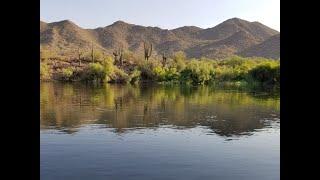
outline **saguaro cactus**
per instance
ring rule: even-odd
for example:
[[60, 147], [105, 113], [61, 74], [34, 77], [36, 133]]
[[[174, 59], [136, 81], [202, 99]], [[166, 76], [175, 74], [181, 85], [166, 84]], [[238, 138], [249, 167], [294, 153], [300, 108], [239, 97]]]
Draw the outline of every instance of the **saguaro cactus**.
[[165, 53], [163, 53], [162, 56], [162, 66], [165, 67], [167, 61], [167, 57]]
[[150, 45], [147, 45], [144, 41], [144, 52], [145, 60], [148, 60], [150, 57], [152, 53], [152, 46], [151, 42]]
[[117, 51], [116, 49], [113, 53], [113, 54], [115, 57], [115, 62], [117, 62], [121, 65], [119, 66], [123, 66], [123, 49], [121, 46], [120, 49], [119, 47]]
[[93, 43], [91, 43], [91, 59], [94, 64], [94, 54]]
[[81, 66], [81, 57], [83, 52], [80, 50], [81, 43], [80, 46], [78, 48], [78, 53], [77, 51], [78, 55], [79, 66]]

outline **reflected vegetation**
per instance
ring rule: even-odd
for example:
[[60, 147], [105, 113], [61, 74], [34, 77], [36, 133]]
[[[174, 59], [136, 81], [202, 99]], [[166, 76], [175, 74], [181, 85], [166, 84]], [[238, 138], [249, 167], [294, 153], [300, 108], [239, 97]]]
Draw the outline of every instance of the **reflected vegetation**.
[[280, 121], [280, 99], [278, 93], [267, 93], [263, 92], [255, 93], [236, 90], [223, 90], [208, 86], [197, 86], [199, 87], [172, 85], [115, 85], [107, 84], [102, 86], [98, 86], [81, 84], [72, 84], [54, 83], [41, 83], [40, 88], [41, 97], [40, 104], [41, 130], [52, 129], [57, 129], [63, 132], [70, 133], [75, 133], [80, 126], [92, 124], [100, 124], [102, 127], [111, 128], [117, 133], [123, 133], [127, 131], [133, 131], [138, 128], [155, 128], [165, 126], [169, 126], [172, 128], [183, 129], [201, 126], [208, 129], [212, 133], [227, 137], [232, 136], [250, 135], [256, 131], [272, 126], [276, 126]]

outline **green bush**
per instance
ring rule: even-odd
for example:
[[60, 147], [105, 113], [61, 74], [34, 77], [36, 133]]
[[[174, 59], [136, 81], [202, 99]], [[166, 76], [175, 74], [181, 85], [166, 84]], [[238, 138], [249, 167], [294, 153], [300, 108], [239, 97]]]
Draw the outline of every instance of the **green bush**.
[[205, 61], [191, 60], [187, 65], [186, 67], [181, 73], [180, 79], [183, 81], [187, 82], [190, 81], [195, 84], [203, 84], [213, 80], [214, 78], [214, 69], [213, 65], [209, 62]]
[[234, 68], [237, 66], [241, 66], [246, 60], [246, 58], [244, 58], [237, 56], [232, 56], [232, 57], [225, 59], [223, 62], [224, 65]]
[[141, 75], [141, 71], [137, 70], [139, 69], [134, 69], [132, 73], [130, 75], [130, 80], [131, 78], [130, 83], [135, 83], [139, 82]]
[[166, 81], [175, 81], [179, 80], [180, 73], [178, 72], [176, 67], [168, 67], [156, 66], [153, 70], [153, 76], [155, 79], [156, 80], [161, 82]]
[[176, 69], [178, 68], [172, 67], [168, 67], [170, 68], [165, 68], [165, 73], [166, 71], [165, 76], [165, 81], [175, 81], [179, 80], [180, 74], [180, 72]]
[[40, 63], [40, 79], [42, 80], [46, 80], [50, 78], [50, 70], [48, 65], [44, 63]]
[[74, 70], [72, 67], [70, 67], [62, 69], [62, 77], [61, 78], [66, 81], [70, 81], [71, 80], [73, 76]]
[[153, 69], [153, 73], [156, 79], [157, 80], [161, 82], [161, 81], [165, 81], [166, 72], [165, 68], [160, 67], [162, 66], [157, 66]]
[[280, 82], [280, 66], [278, 65], [274, 65], [270, 63], [265, 63], [254, 68], [249, 71], [249, 76], [254, 80], [260, 82], [264, 84], [275, 84]]
[[173, 64], [171, 64], [171, 67], [175, 67], [179, 73], [181, 71], [186, 67], [186, 58], [187, 60], [185, 53], [181, 51], [180, 51], [176, 53], [175, 53], [173, 57]]
[[126, 73], [122, 70], [116, 67], [114, 70], [114, 73], [110, 75], [111, 81], [109, 82], [125, 83], [127, 83], [131, 81], [131, 77]]
[[97, 63], [90, 63], [88, 67], [84, 70], [83, 77], [84, 75], [83, 80], [88, 81], [92, 81], [103, 82], [105, 80], [106, 74], [105, 69], [101, 64]]
[[107, 82], [108, 82], [112, 79], [110, 77], [114, 72], [116, 67], [114, 65], [114, 59], [112, 57], [108, 56], [104, 59], [104, 60], [102, 64], [102, 65], [104, 68], [105, 75], [105, 79], [103, 79]]
[[157, 67], [161, 66], [159, 61], [151, 60], [147, 61], [143, 61], [139, 66], [139, 70], [141, 71], [141, 78], [145, 80], [155, 80], [158, 78], [155, 75], [154, 69]]

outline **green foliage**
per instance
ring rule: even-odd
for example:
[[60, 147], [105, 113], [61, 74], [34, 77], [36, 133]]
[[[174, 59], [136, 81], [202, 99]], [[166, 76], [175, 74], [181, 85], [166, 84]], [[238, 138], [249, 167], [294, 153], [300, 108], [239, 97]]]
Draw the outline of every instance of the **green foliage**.
[[[87, 62], [83, 62], [83, 66], [75, 68], [68, 67], [59, 72], [63, 80], [69, 81], [72, 80], [79, 80], [105, 82], [128, 83], [136, 83], [142, 80], [164, 82], [180, 82], [196, 84], [223, 83], [227, 85], [238, 86], [243, 86], [259, 84], [275, 85], [280, 83], [280, 61], [276, 61], [271, 59], [261, 58], [245, 58], [237, 56], [233, 56], [222, 60], [216, 60], [203, 57], [199, 59], [187, 59], [186, 55], [180, 51], [175, 53], [172, 57], [168, 57], [164, 66], [161, 57], [157, 57], [155, 56], [147, 61], [129, 51], [124, 51], [123, 57], [125, 61], [124, 65], [120, 67], [115, 66], [115, 64], [113, 56], [102, 54], [102, 51], [94, 50], [94, 55], [95, 63], [87, 63], [91, 61], [91, 52], [87, 52], [86, 58]], [[46, 61], [41, 61], [40, 72], [41, 79], [50, 79], [52, 73]], [[42, 59], [47, 59], [48, 56], [46, 51], [42, 51]]]
[[60, 77], [64, 79], [62, 80], [69, 81], [72, 79], [74, 73], [74, 69], [72, 67], [69, 67], [62, 69], [62, 75], [61, 73], [62, 77]]
[[40, 63], [40, 79], [45, 80], [49, 79], [50, 77], [50, 75], [51, 73], [48, 65], [44, 63]]
[[148, 60], [150, 61], [144, 61], [139, 65], [139, 69], [141, 72], [141, 78], [147, 80], [155, 80], [157, 79], [155, 73], [154, 74], [154, 69], [159, 66], [161, 66], [160, 62], [158, 61], [152, 60]]
[[111, 79], [110, 83], [111, 82], [122, 83], [127, 83], [131, 81], [131, 77], [126, 73], [122, 70], [116, 67], [115, 66], [114, 73], [110, 75]]
[[114, 59], [110, 56], [106, 56], [103, 62], [102, 63], [103, 68], [104, 66], [104, 71], [106, 75], [106, 79], [107, 78], [106, 80], [108, 81], [108, 77], [107, 76], [109, 76], [113, 73], [115, 68], [114, 63]]
[[181, 73], [180, 79], [185, 82], [190, 82], [190, 81], [194, 84], [203, 84], [213, 80], [214, 78], [214, 71], [213, 64], [207, 61], [199, 61], [194, 59], [189, 62], [186, 67]]
[[233, 56], [217, 63], [217, 66], [215, 66], [216, 78], [217, 81], [237, 81], [246, 80], [251, 81], [252, 78], [248, 75], [249, 71], [254, 68], [262, 64], [269, 64], [273, 66], [280, 66], [280, 65], [279, 61], [269, 60], [271, 59], [259, 58], [244, 58], [236, 56]]
[[130, 80], [131, 78], [130, 83], [135, 83], [139, 82], [141, 75], [141, 71], [139, 71], [139, 70], [135, 68], [131, 74], [130, 75]]
[[105, 57], [104, 58], [104, 53], [103, 52], [99, 50], [95, 50], [94, 53], [94, 57], [93, 55], [94, 59], [94, 62], [102, 62], [103, 61]]
[[158, 81], [163, 81], [165, 80], [166, 70], [160, 66], [157, 66], [153, 69], [153, 73], [155, 77], [156, 77]]
[[246, 60], [247, 59], [237, 56], [233, 56], [229, 58], [223, 61], [222, 60], [222, 64], [223, 64], [230, 67], [234, 68], [238, 66], [241, 66]]
[[166, 74], [165, 72], [165, 81], [177, 81], [179, 79], [180, 73], [181, 72], [178, 72], [177, 68], [173, 67], [168, 67], [170, 68], [165, 68], [166, 72], [165, 70]]
[[185, 53], [181, 51], [180, 51], [176, 53], [175, 53], [173, 57], [173, 64], [170, 65], [176, 68], [178, 72], [182, 71], [185, 68], [186, 64], [186, 58], [187, 60]]
[[251, 76], [253, 80], [260, 82], [264, 84], [275, 84], [280, 82], [280, 67], [281, 66], [270, 63], [264, 63], [250, 70], [249, 72], [250, 78]]
[[86, 81], [95, 81], [100, 82], [104, 81], [104, 80], [106, 76], [105, 68], [102, 65], [98, 63], [90, 63], [88, 67], [84, 70], [83, 77], [82, 79]]
[[175, 67], [164, 67], [157, 65], [153, 70], [153, 75], [157, 81], [161, 81], [159, 82], [166, 81], [177, 81], [179, 78], [180, 74]]

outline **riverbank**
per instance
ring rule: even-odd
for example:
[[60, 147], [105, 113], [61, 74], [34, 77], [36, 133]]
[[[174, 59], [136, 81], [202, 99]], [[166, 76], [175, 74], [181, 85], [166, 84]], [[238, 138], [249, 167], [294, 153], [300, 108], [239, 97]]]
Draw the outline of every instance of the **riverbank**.
[[151, 59], [147, 61], [143, 60], [137, 60], [125, 61], [121, 64], [114, 62], [113, 58], [107, 56], [103, 59], [95, 62], [88, 61], [68, 60], [61, 60], [53, 59], [40, 61], [40, 80], [45, 81], [92, 82], [99, 83], [132, 83], [132, 84], [144, 82], [168, 83], [199, 84], [210, 84], [244, 86], [269, 86], [280, 85], [280, 61], [276, 61], [271, 59], [259, 58], [244, 58], [236, 56], [221, 60], [215, 60], [203, 58], [199, 59], [188, 59], [182, 54], [177, 54], [172, 58], [165, 62], [155, 59]]

